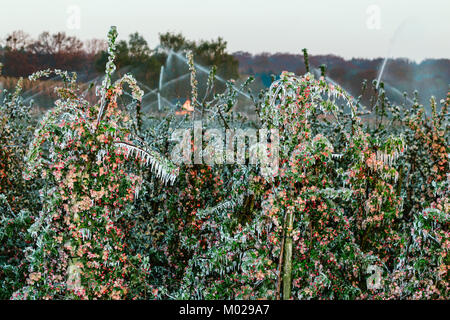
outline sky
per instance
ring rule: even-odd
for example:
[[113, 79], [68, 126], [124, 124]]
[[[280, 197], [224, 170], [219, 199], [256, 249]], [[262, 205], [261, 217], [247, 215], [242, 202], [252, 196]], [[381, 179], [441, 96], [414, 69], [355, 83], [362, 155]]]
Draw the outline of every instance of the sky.
[[137, 31], [145, 37], [151, 47], [158, 45], [158, 34], [164, 32], [181, 32], [190, 40], [222, 38], [227, 41], [229, 52], [246, 51], [251, 53], [278, 52], [301, 53], [302, 48], [308, 48], [309, 54], [333, 54], [348, 58], [403, 57], [418, 61], [428, 58], [450, 58], [450, 0], [275, 0], [270, 1], [264, 0], [125, 0], [0, 0], [0, 39], [14, 30], [23, 30], [34, 37], [43, 31], [57, 32], [62, 31], [83, 39], [100, 38], [104, 40], [111, 24], [117, 26], [120, 39], [126, 39], [130, 33]]

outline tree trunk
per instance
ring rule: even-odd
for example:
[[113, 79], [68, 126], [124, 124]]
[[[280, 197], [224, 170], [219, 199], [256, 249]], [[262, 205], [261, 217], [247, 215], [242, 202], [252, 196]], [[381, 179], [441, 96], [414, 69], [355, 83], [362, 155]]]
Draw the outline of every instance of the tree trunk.
[[289, 212], [287, 218], [287, 224], [286, 237], [284, 249], [284, 253], [283, 288], [283, 300], [287, 300], [291, 298], [292, 281], [292, 254], [293, 238], [292, 240], [293, 221], [294, 217], [293, 212]]

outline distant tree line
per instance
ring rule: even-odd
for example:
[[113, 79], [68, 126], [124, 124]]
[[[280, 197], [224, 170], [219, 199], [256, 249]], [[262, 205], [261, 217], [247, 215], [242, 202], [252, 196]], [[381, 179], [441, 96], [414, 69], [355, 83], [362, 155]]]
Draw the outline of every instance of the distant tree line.
[[[55, 33], [43, 32], [35, 39], [21, 30], [8, 34], [0, 44], [0, 61], [4, 64], [3, 75], [14, 77], [24, 77], [38, 70], [47, 68], [64, 69], [78, 72], [82, 76], [88, 78], [103, 71], [107, 60], [106, 41], [95, 39], [83, 41], [73, 36], [69, 36], [62, 32]], [[126, 72], [132, 71], [138, 79], [150, 86], [155, 86], [158, 82], [161, 66], [165, 64], [167, 57], [167, 50], [172, 50], [178, 52], [189, 50], [193, 51], [196, 62], [207, 67], [215, 65], [223, 78], [238, 78], [238, 62], [231, 54], [227, 53], [227, 42], [220, 37], [216, 40], [206, 41], [190, 41], [182, 35], [168, 32], [159, 35], [159, 45], [152, 50], [143, 36], [136, 32], [129, 35], [128, 41], [122, 40], [117, 43], [117, 70]], [[158, 50], [165, 47], [166, 50]]]
[[[388, 59], [381, 80], [385, 82], [386, 91], [394, 101], [400, 103], [403, 98], [402, 95], [405, 91], [411, 99], [415, 89], [420, 93], [421, 104], [428, 105], [428, 98], [433, 95], [437, 98], [442, 99], [446, 97], [450, 80], [450, 59], [426, 59], [419, 63], [404, 58]], [[362, 83], [366, 80], [370, 82], [376, 79], [383, 63], [384, 58], [371, 59], [355, 58], [348, 60], [337, 55], [309, 55], [310, 71], [320, 75], [320, 65], [326, 65], [326, 75], [351, 93], [356, 96], [360, 94], [362, 87]], [[239, 61], [239, 74], [244, 75], [253, 75], [266, 86], [270, 85], [272, 74], [279, 74], [284, 70], [293, 70], [297, 74], [302, 74], [306, 72], [303, 55], [299, 49], [299, 54], [281, 53], [264, 53], [253, 55], [247, 52], [237, 52], [232, 55]], [[366, 91], [365, 97], [370, 97], [374, 92]]]
[[93, 62], [97, 59], [98, 53], [102, 50], [106, 49], [106, 42], [99, 40], [91, 40], [84, 42], [75, 37], [66, 35], [63, 31], [51, 35], [49, 32], [43, 32], [35, 39], [31, 38], [28, 34], [22, 31], [14, 31], [5, 37], [0, 48], [0, 59], [4, 65], [3, 74], [7, 76], [16, 77], [24, 77], [38, 70], [48, 68], [67, 69], [86, 74], [92, 73], [93, 69]]
[[[137, 79], [150, 87], [157, 87], [161, 68], [166, 63], [168, 50], [179, 52], [186, 50], [193, 51], [196, 63], [207, 67], [215, 65], [219, 75], [226, 79], [244, 77], [253, 75], [262, 87], [268, 87], [272, 80], [272, 74], [279, 74], [284, 70], [292, 70], [299, 75], [306, 72], [303, 55], [299, 49], [299, 54], [281, 53], [264, 53], [253, 55], [246, 52], [236, 52], [232, 54], [227, 52], [227, 42], [222, 39], [193, 41], [185, 38], [181, 33], [159, 33], [159, 44], [151, 49], [144, 37], [137, 32], [129, 35], [128, 39], [117, 42], [117, 67], [120, 73], [133, 72]], [[35, 39], [23, 31], [14, 31], [0, 41], [0, 62], [4, 64], [2, 75], [13, 77], [24, 77], [38, 70], [52, 68], [76, 71], [82, 80], [89, 80], [100, 74], [104, 68], [107, 60], [106, 41], [95, 39], [83, 41], [73, 36], [69, 36], [63, 32], [54, 33], [43, 32]], [[397, 102], [401, 102], [405, 91], [411, 99], [414, 90], [418, 90], [425, 100], [432, 95], [440, 99], [445, 97], [450, 83], [450, 59], [428, 59], [419, 63], [406, 59], [392, 59], [388, 61], [382, 78], [389, 96]], [[349, 61], [335, 55], [317, 55], [309, 57], [312, 72], [320, 74], [320, 66], [326, 66], [326, 75], [338, 83], [355, 96], [360, 94], [363, 81], [375, 80], [383, 62], [383, 58], [373, 59], [354, 58]], [[372, 96], [374, 92], [366, 91], [366, 97]], [[419, 101], [427, 105], [427, 101]]]

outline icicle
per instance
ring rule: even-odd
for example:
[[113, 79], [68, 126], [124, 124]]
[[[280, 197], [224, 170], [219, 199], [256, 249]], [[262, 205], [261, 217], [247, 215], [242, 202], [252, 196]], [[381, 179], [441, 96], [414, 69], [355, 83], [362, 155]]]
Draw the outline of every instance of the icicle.
[[138, 198], [139, 194], [139, 187], [136, 187], [135, 190], [135, 200], [134, 198], [135, 202], [137, 198]]

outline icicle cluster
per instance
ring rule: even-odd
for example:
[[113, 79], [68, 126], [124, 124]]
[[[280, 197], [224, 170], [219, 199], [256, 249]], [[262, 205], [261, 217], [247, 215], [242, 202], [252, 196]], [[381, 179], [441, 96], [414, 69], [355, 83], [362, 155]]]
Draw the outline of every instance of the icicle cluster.
[[156, 175], [160, 179], [161, 179], [166, 185], [169, 181], [172, 185], [177, 177], [178, 169], [171, 170], [168, 165], [164, 164], [162, 160], [157, 158], [161, 158], [155, 153], [151, 151], [147, 151], [139, 147], [126, 142], [117, 142], [117, 147], [126, 149], [126, 157], [128, 158], [134, 155], [137, 159], [141, 159], [147, 165], [151, 164], [151, 169]]
[[386, 153], [382, 151], [378, 150], [376, 153], [376, 158], [378, 161], [382, 161], [384, 164], [390, 166], [388, 167], [392, 167], [393, 162], [395, 162], [400, 155], [397, 151], [395, 151], [391, 154]]
[[196, 215], [200, 218], [205, 218], [207, 215], [215, 213], [220, 213], [228, 209], [233, 209], [240, 205], [242, 205], [243, 201], [242, 197], [238, 197], [237, 199], [233, 199], [224, 201], [213, 207], [210, 207], [202, 210], [198, 210]]

